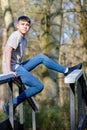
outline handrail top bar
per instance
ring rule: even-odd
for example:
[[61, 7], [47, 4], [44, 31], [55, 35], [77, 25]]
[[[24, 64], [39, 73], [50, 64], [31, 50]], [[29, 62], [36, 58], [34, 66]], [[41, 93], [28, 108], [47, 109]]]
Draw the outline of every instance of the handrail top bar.
[[64, 78], [64, 83], [70, 83], [68, 84], [73, 83], [74, 83], [81, 77], [83, 73], [82, 69], [78, 70], [80, 69], [77, 69], [73, 71], [68, 75]]
[[8, 76], [13, 78], [15, 76], [11, 73], [2, 73], [4, 74], [0, 74], [0, 78], [3, 77]]
[[12, 73], [6, 74], [2, 73], [4, 74], [0, 74], [0, 85], [6, 83], [10, 81], [8, 80], [15, 78], [15, 77]]
[[[7, 83], [11, 81], [11, 78], [13, 81], [16, 80], [17, 80], [13, 74], [11, 73], [3, 74], [5, 73], [1, 74], [0, 75], [0, 85], [3, 84]], [[37, 110], [39, 110], [39, 106], [35, 100], [34, 97], [30, 97], [29, 99], [29, 103], [32, 108], [32, 109], [36, 111]], [[17, 83], [13, 82], [14, 83], [16, 84]], [[13, 79], [14, 79], [15, 80], [13, 80]], [[21, 83], [20, 84], [21, 86]], [[19, 85], [17, 85], [17, 86], [18, 86]], [[26, 87], [26, 89], [27, 89], [27, 88]]]

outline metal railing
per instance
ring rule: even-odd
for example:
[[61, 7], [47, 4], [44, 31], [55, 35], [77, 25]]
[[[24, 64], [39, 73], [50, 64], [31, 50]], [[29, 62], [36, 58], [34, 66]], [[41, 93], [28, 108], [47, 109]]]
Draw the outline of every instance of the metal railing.
[[[24, 85], [20, 79], [21, 78], [15, 78], [14, 75], [10, 74], [1, 74], [0, 77], [0, 85], [3, 84], [8, 83], [9, 87], [9, 115], [8, 119], [4, 120], [5, 121], [0, 122], [0, 129], [7, 130], [20, 130], [18, 129], [24, 130], [24, 126], [23, 113], [23, 102], [20, 106], [19, 111], [20, 118], [19, 116], [19, 121], [16, 119], [14, 119], [13, 103], [13, 85], [16, 84], [19, 88], [19, 94], [25, 89], [27, 89], [25, 85]], [[37, 103], [34, 98], [35, 97], [30, 97], [32, 98], [28, 98], [27, 100], [29, 104], [32, 109], [32, 130], [36, 130], [36, 124], [35, 113], [39, 108], [39, 107]]]
[[70, 128], [71, 126], [70, 130], [86, 130], [87, 126], [87, 117], [86, 113], [87, 109], [87, 83], [85, 79], [85, 77], [83, 71], [84, 70], [75, 70], [67, 76], [65, 77], [64, 81], [67, 85], [68, 83], [70, 87]]
[[[83, 70], [75, 70], [67, 76], [65, 77], [64, 82], [70, 86], [70, 126], [71, 126], [70, 130], [86, 130], [87, 126], [87, 117], [86, 113], [87, 109], [87, 83], [84, 75]], [[28, 89], [24, 85], [20, 79], [21, 78], [13, 78], [15, 77], [11, 74], [4, 74], [0, 75], [0, 85], [3, 84], [8, 83], [9, 87], [9, 118], [1, 122], [0, 123], [0, 129], [7, 130], [17, 130], [19, 129], [24, 130], [23, 112], [23, 105], [20, 106], [20, 122], [17, 122], [17, 119], [15, 124], [14, 118], [13, 107], [13, 105], [12, 100], [13, 102], [13, 83], [15, 83], [19, 88], [19, 92], [21, 92], [25, 89]], [[38, 105], [33, 97], [29, 98], [27, 100], [32, 109], [32, 130], [36, 130], [36, 125], [35, 114], [35, 110], [36, 112], [39, 108]], [[78, 121], [76, 120], [77, 114], [78, 112]], [[16, 124], [18, 124], [18, 127], [15, 125]]]

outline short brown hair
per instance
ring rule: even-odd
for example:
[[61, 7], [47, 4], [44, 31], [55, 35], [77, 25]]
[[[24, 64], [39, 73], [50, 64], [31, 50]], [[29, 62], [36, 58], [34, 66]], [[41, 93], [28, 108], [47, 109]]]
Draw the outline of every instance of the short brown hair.
[[25, 16], [21, 16], [18, 18], [18, 22], [21, 20], [27, 21], [30, 25], [31, 23], [31, 21], [29, 17]]

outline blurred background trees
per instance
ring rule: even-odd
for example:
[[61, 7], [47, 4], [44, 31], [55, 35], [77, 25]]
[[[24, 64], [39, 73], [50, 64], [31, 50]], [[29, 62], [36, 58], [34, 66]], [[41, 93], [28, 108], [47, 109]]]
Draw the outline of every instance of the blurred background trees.
[[[0, 63], [1, 68], [0, 71], [2, 74], [2, 60], [3, 48], [5, 44], [8, 37], [13, 30], [15, 30], [15, 26], [17, 18], [22, 15], [26, 15], [30, 17], [32, 22], [32, 26], [28, 34], [27, 33], [28, 41], [28, 45], [24, 59], [30, 58], [38, 54], [43, 53], [47, 55], [52, 58], [52, 59], [65, 66], [72, 66], [81, 62], [83, 63], [83, 68], [85, 71], [86, 76], [87, 74], [87, 0], [34, 0], [5, 0], [1, 0], [0, 9], [0, 47], [1, 45], [0, 58], [1, 62]], [[52, 106], [62, 107], [66, 102], [69, 102], [69, 86], [64, 85], [64, 78], [63, 74], [60, 74], [48, 69], [42, 65], [40, 65], [32, 71], [43, 83], [45, 87], [43, 91], [39, 94], [35, 96], [36, 99], [40, 105], [42, 111], [43, 106], [41, 102], [46, 102], [45, 106], [50, 109], [51, 108], [52, 110]], [[2, 111], [2, 106], [5, 100], [7, 100], [7, 96], [3, 96], [7, 94], [6, 87], [2, 86], [0, 89], [1, 93], [0, 98], [0, 104], [1, 102], [0, 108]]]

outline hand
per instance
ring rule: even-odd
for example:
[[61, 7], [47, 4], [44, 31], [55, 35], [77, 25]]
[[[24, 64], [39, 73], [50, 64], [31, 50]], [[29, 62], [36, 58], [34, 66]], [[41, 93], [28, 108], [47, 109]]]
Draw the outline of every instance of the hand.
[[9, 73], [15, 75], [13, 76], [18, 77], [17, 73], [13, 71], [9, 71]]

